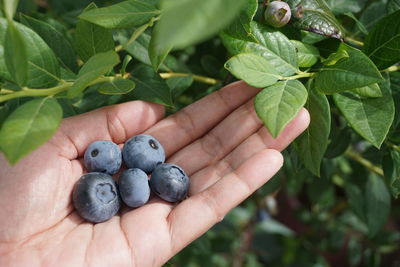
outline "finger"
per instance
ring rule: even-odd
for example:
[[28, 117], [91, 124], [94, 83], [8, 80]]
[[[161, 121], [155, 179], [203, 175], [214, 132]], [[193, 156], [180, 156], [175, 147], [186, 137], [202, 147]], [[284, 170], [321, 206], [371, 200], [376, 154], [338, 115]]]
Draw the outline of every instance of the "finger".
[[180, 149], [203, 135], [234, 110], [253, 97], [259, 90], [248, 85], [243, 82], [235, 82], [219, 90], [188, 106], [177, 113], [163, 120], [147, 131], [147, 133], [153, 135], [162, 143], [168, 157]]
[[[132, 209], [122, 215], [120, 225], [132, 250], [136, 256], [134, 266], [161, 266], [160, 261], [169, 259], [171, 257], [169, 247], [170, 241], [168, 227], [166, 220], [174, 205], [166, 202], [156, 197], [149, 201], [146, 205], [132, 210]], [[157, 255], [157, 259], [153, 258], [155, 252]], [[151, 257], [146, 257], [146, 255], [151, 255]], [[156, 261], [150, 262], [155, 259]]]
[[204, 190], [218, 181], [222, 177], [236, 168], [253, 155], [266, 148], [282, 151], [287, 146], [307, 128], [309, 123], [309, 113], [304, 109], [299, 112], [299, 113], [294, 120], [290, 123], [288, 125], [279, 137], [275, 139], [272, 138], [267, 129], [263, 127], [257, 132], [247, 139], [228, 155], [221, 160], [195, 173], [190, 176], [190, 190], [189, 195], [193, 195]]
[[101, 140], [111, 140], [118, 144], [122, 143], [132, 136], [143, 132], [162, 118], [164, 114], [164, 108], [160, 105], [142, 101], [132, 101], [126, 103], [105, 107], [83, 114], [65, 119], [63, 121], [58, 132], [51, 141], [54, 144], [61, 148], [67, 158], [72, 159], [82, 156], [88, 145], [94, 141]]
[[[193, 143], [174, 154], [168, 161], [177, 164], [183, 168], [188, 175], [189, 175], [217, 161], [233, 150], [237, 146], [261, 127], [262, 123], [258, 118], [253, 107], [253, 100], [250, 100], [232, 113], [204, 136]], [[189, 157], [195, 160], [188, 160]]]
[[251, 157], [235, 170], [225, 176], [219, 181], [208, 189], [187, 199], [173, 209], [168, 218], [170, 229], [172, 248], [172, 253], [176, 253], [185, 246], [205, 232], [215, 224], [223, 219], [227, 212], [236, 206], [244, 200], [257, 189], [267, 182], [280, 168], [283, 162], [283, 158], [281, 154], [275, 150], [263, 150]]

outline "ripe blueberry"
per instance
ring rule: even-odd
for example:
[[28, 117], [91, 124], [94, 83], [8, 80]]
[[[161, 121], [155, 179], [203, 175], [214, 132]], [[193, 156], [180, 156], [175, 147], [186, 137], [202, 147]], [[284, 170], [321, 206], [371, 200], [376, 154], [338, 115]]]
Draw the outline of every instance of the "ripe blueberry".
[[120, 198], [116, 182], [112, 178], [110, 175], [104, 173], [92, 172], [82, 176], [75, 186], [73, 193], [73, 204], [79, 215], [86, 220], [95, 223], [103, 222], [109, 219], [119, 211], [121, 204]]
[[153, 137], [145, 134], [141, 134], [133, 137], [128, 140], [125, 144], [122, 151], [122, 156], [125, 163], [128, 168], [138, 168], [142, 170], [148, 174], [152, 172], [157, 165], [163, 163], [165, 160], [165, 153], [163, 148], [161, 144]]
[[129, 169], [123, 172], [120, 177], [119, 182], [119, 188], [122, 200], [127, 205], [131, 207], [136, 208], [141, 206], [145, 204], [149, 200], [150, 192], [149, 182], [147, 174], [140, 169], [134, 168], [133, 169]]
[[102, 172], [110, 174], [114, 174], [119, 171], [122, 163], [122, 157], [120, 148], [114, 143], [110, 141], [96, 141], [91, 143], [85, 152], [84, 157], [84, 164], [86, 169], [90, 172]]
[[283, 27], [285, 25], [290, 21], [291, 15], [291, 10], [289, 6], [286, 2], [280, 1], [274, 1], [270, 3], [269, 3], [264, 14], [265, 19], [267, 24], [277, 28]]
[[189, 179], [183, 169], [176, 165], [168, 163], [163, 163], [165, 164], [158, 165], [153, 172], [150, 179], [150, 186], [154, 193], [164, 200], [171, 202], [176, 202], [182, 200], [186, 197], [189, 187]]

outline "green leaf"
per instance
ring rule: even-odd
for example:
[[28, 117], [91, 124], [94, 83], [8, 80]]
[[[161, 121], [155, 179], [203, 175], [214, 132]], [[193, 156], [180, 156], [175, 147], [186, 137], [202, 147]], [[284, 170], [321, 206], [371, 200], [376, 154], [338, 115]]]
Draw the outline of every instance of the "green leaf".
[[[60, 67], [56, 58], [53, 52], [41, 38], [34, 32], [32, 30], [21, 24], [14, 22], [14, 24], [21, 34], [25, 44], [28, 61], [28, 80], [26, 85], [31, 88], [44, 88], [56, 85], [59, 81], [60, 71]], [[8, 26], [7, 20], [3, 18], [0, 18], [0, 77], [4, 80], [16, 82], [16, 81], [13, 77], [10, 73], [6, 67], [3, 44], [5, 43], [6, 34]], [[21, 65], [21, 72], [24, 68]]]
[[29, 0], [21, 0], [18, 5], [17, 10], [18, 12], [23, 13], [32, 13], [37, 12], [38, 8], [38, 4], [33, 1]]
[[134, 42], [130, 42], [129, 44], [125, 46], [125, 51], [127, 52], [139, 61], [147, 65], [152, 65], [149, 56], [149, 45], [151, 37], [150, 35], [146, 33], [142, 33]]
[[315, 176], [320, 176], [320, 166], [324, 155], [328, 145], [331, 123], [330, 106], [326, 96], [320, 93], [311, 86], [312, 82], [309, 82], [309, 96], [305, 106], [310, 114], [310, 125], [305, 131], [295, 142], [295, 147], [298, 152], [300, 159], [309, 171], [310, 170]]
[[112, 51], [96, 54], [86, 62], [81, 69], [78, 74], [77, 79], [70, 89], [68, 91], [68, 97], [74, 97], [80, 94], [92, 82], [101, 76], [112, 70], [114, 66], [120, 62], [118, 54], [115, 51], [111, 50]]
[[394, 121], [392, 125], [392, 129], [390, 130], [389, 135], [388, 137], [389, 141], [396, 143], [400, 143], [400, 72], [390, 72], [390, 83], [393, 97], [395, 104], [395, 117]]
[[51, 98], [41, 98], [32, 100], [17, 108], [5, 121], [0, 131], [0, 143], [1, 149], [11, 164], [14, 164], [24, 156], [36, 149], [50, 138], [56, 131], [62, 119], [62, 109], [55, 99]]
[[236, 55], [240, 53], [250, 53], [257, 54], [263, 57], [283, 76], [287, 77], [299, 71], [297, 61], [296, 48], [286, 36], [277, 30], [269, 28], [269, 27], [253, 21], [251, 24], [251, 28], [256, 41], [257, 42], [251, 42], [238, 39], [224, 33], [221, 33], [221, 37], [224, 44], [227, 49], [232, 55]]
[[356, 23], [357, 29], [365, 35], [368, 35], [368, 31], [364, 24], [359, 20], [357, 19], [353, 13], [347, 13], [343, 14], [350, 18]]
[[386, 222], [390, 213], [390, 209], [391, 203], [390, 195], [387, 189], [385, 184], [381, 178], [373, 175], [369, 175], [365, 191], [365, 208], [366, 221], [369, 231], [369, 237], [375, 236]]
[[[336, 39], [328, 39], [327, 37], [316, 33], [304, 31], [300, 31], [300, 40], [301, 42], [309, 44], [314, 45], [321, 42], [321, 43], [325, 43], [322, 41], [334, 43], [336, 42], [340, 42], [340, 40]], [[321, 49], [320, 50], [322, 53]]]
[[358, 13], [363, 7], [367, 1], [368, 0], [326, 0], [326, 3], [333, 13], [337, 14], [352, 13]]
[[400, 20], [399, 18], [400, 14], [400, 10], [395, 12], [379, 21], [374, 27], [366, 39], [363, 51], [369, 56], [379, 69], [384, 69], [400, 61]]
[[250, 24], [254, 17], [257, 11], [258, 5], [258, 1], [256, 0], [246, 0], [246, 4], [244, 9], [240, 12], [238, 16], [233, 22], [225, 31], [227, 34], [235, 38], [244, 40], [253, 41], [254, 41], [254, 36], [252, 35], [251, 26]]
[[337, 52], [330, 54], [328, 58], [322, 61], [322, 64], [323, 62], [325, 66], [330, 66], [334, 65], [339, 61], [342, 59], [348, 58], [350, 57], [346, 50], [342, 49], [339, 49]]
[[149, 44], [148, 53], [149, 59], [154, 70], [157, 71], [160, 67], [172, 49], [172, 45], [160, 45], [160, 41], [159, 41], [157, 36], [159, 35], [159, 28], [155, 27], [153, 30], [151, 39]]
[[299, 67], [308, 68], [314, 65], [318, 60], [320, 56], [318, 49], [312, 45], [306, 44], [296, 40], [291, 40], [295, 47], [297, 52], [298, 63]]
[[13, 18], [18, 6], [19, 0], [3, 0], [4, 10], [6, 16], [9, 21], [12, 21]]
[[382, 81], [382, 76], [372, 61], [364, 54], [360, 51], [345, 44], [341, 44], [337, 53], [343, 53], [343, 49], [348, 55], [348, 57], [343, 57], [332, 65], [329, 60], [329, 65], [324, 65], [320, 70], [315, 79], [315, 85], [317, 89], [326, 94], [330, 94], [362, 87]]
[[[74, 47], [81, 59], [85, 62], [94, 55], [114, 49], [114, 42], [111, 30], [105, 28], [83, 20], [80, 20], [77, 24], [76, 30], [74, 36]], [[97, 6], [92, 2], [84, 11], [96, 10]]]
[[345, 186], [345, 190], [348, 200], [349, 204], [351, 208], [360, 219], [364, 222], [366, 222], [365, 207], [365, 197], [363, 193], [364, 189], [359, 186], [350, 183], [346, 183]]
[[[168, 55], [169, 51], [162, 55], [158, 59], [157, 56], [156, 51], [152, 51], [153, 47], [150, 46], [151, 36], [145, 32], [144, 32], [134, 41], [124, 46], [125, 51], [132, 55], [136, 59], [142, 63], [152, 66], [152, 63], [150, 59], [150, 54], [153, 58], [154, 68], [163, 70], [170, 71], [169, 67], [165, 66], [168, 60]], [[121, 41], [121, 43], [125, 43], [129, 40], [126, 37], [126, 41]], [[166, 63], [162, 63], [163, 60], [166, 59]]]
[[164, 0], [160, 3], [162, 15], [160, 20], [156, 25], [153, 40], [156, 51], [165, 51], [172, 47], [175, 48], [183, 48], [204, 40], [210, 37], [229, 24], [239, 13], [246, 2], [245, 0], [236, 0], [234, 4], [229, 0], [204, 0], [200, 1], [186, 0]]
[[400, 10], [400, 0], [389, 0], [387, 4], [387, 9], [389, 14], [395, 12], [395, 11]]
[[[125, 46], [125, 50], [136, 59], [144, 64], [152, 66], [152, 61], [151, 63], [150, 57], [156, 57], [152, 59], [154, 64], [154, 68], [158, 68], [159, 70], [168, 71], [172, 70], [176, 71], [180, 68], [177, 68], [178, 64], [176, 59], [172, 56], [167, 54], [170, 52], [166, 50], [165, 54], [160, 55], [159, 59], [155, 58], [157, 57], [150, 44], [151, 36], [144, 31], [134, 42], [131, 42]], [[126, 37], [126, 40], [119, 41], [122, 43], [126, 43], [128, 40]]]
[[137, 99], [148, 101], [172, 107], [173, 103], [171, 96], [171, 91], [164, 79], [163, 79], [150, 67], [144, 64], [140, 64], [131, 72], [132, 76], [132, 80], [136, 83], [136, 89], [129, 94], [132, 98]]
[[188, 76], [184, 77], [173, 77], [166, 80], [166, 82], [170, 89], [172, 93], [173, 99], [177, 98], [178, 97], [184, 92], [192, 85], [194, 80], [193, 77], [194, 76]]
[[333, 183], [327, 178], [323, 177], [319, 179], [314, 179], [307, 187], [307, 191], [308, 199], [309, 197], [311, 203], [315, 203], [317, 205], [322, 208], [327, 208], [332, 207], [332, 206], [335, 202], [335, 187]]
[[360, 17], [360, 21], [365, 27], [369, 32], [377, 22], [378, 21], [386, 15], [386, 0], [375, 0], [377, 1], [373, 1], [365, 8]]
[[344, 30], [340, 24], [332, 13], [329, 8], [323, 0], [289, 0], [287, 1], [290, 6], [292, 10], [292, 15], [294, 26], [304, 30], [312, 32], [326, 36], [341, 39], [343, 39]]
[[353, 89], [350, 91], [360, 96], [361, 97], [369, 98], [373, 98], [382, 97], [382, 93], [378, 84], [376, 83], [373, 84], [359, 88]]
[[4, 55], [5, 61], [8, 71], [12, 76], [16, 83], [22, 87], [26, 85], [28, 78], [28, 67], [27, 46], [23, 37], [20, 31], [14, 25], [14, 23], [8, 23], [7, 31], [5, 35], [4, 50]]
[[73, 105], [73, 100], [66, 98], [57, 98], [58, 102], [62, 108], [63, 112], [63, 118], [65, 118], [73, 116], [78, 115], [78, 113], [76, 109]]
[[[3, 123], [8, 116], [10, 112], [10, 109], [8, 105], [6, 104], [0, 107], [0, 130], [1, 128], [1, 127]], [[0, 149], [1, 151], [1, 147], [0, 145]]]
[[57, 57], [60, 63], [61, 63], [67, 68], [75, 72], [79, 71], [78, 70], [78, 66], [76, 60], [76, 55], [71, 45], [67, 39], [58, 31], [51, 25], [47, 23], [28, 16], [21, 14], [21, 22], [36, 32], [46, 43], [53, 51]]
[[307, 100], [307, 90], [302, 83], [296, 80], [291, 80], [289, 81], [281, 81], [262, 90], [255, 98], [255, 109], [257, 114], [274, 138], [276, 138], [282, 131], [287, 124], [296, 116]]
[[225, 68], [230, 71], [233, 75], [239, 79], [243, 80], [250, 85], [259, 88], [267, 87], [276, 83], [278, 79], [282, 78], [275, 69], [271, 66], [267, 60], [257, 54], [243, 53], [235, 56], [228, 60], [225, 64]]
[[364, 138], [370, 142], [376, 147], [379, 148], [388, 134], [389, 130], [394, 118], [394, 103], [391, 95], [389, 82], [387, 81], [380, 84], [383, 96], [379, 98], [372, 98], [364, 99], [352, 93], [335, 94], [334, 97], [335, 103], [354, 130]]
[[120, 78], [119, 80], [118, 78], [112, 81], [100, 84], [98, 90], [99, 93], [107, 95], [119, 95], [126, 94], [133, 90], [135, 88], [135, 84], [132, 80], [124, 79]]
[[396, 150], [392, 149], [394, 150], [387, 150], [382, 159], [382, 165], [386, 181], [392, 194], [394, 198], [398, 198], [400, 194], [400, 151]]
[[[73, 105], [75, 109], [78, 113], [82, 113], [86, 112], [112, 104], [116, 104], [114, 103], [108, 103], [113, 99], [117, 98], [121, 98], [121, 96], [122, 95], [108, 95], [100, 94], [97, 90], [97, 88], [101, 85], [97, 84], [93, 86], [91, 86], [78, 98], [78, 101], [74, 100]], [[123, 95], [122, 97], [126, 97], [129, 93], [127, 95]], [[73, 101], [73, 98], [68, 100]]]
[[352, 140], [352, 131], [349, 127], [345, 127], [341, 129], [338, 127], [333, 126], [335, 127], [331, 127], [330, 140], [330, 141], [326, 150], [324, 157], [331, 159], [331, 158], [335, 158], [341, 155], [346, 151], [350, 144]]
[[129, 64], [132, 60], [133, 59], [132, 56], [128, 55], [127, 54], [124, 58], [120, 71], [120, 72], [123, 77], [126, 73], [126, 69]]
[[132, 0], [128, 0], [110, 6], [96, 9], [88, 10], [79, 16], [79, 18], [90, 22], [109, 29], [122, 28], [129, 28], [134, 26], [138, 26], [146, 23], [153, 17], [161, 13], [159, 10], [155, 8], [155, 6], [150, 4], [145, 1]]

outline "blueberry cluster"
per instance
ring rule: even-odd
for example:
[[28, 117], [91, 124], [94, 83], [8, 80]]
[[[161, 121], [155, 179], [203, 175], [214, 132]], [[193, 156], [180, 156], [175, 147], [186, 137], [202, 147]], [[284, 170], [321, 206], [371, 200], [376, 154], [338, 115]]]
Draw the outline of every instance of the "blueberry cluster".
[[[134, 208], [142, 206], [149, 200], [151, 191], [161, 198], [169, 202], [176, 202], [180, 201], [186, 197], [189, 187], [189, 179], [183, 169], [175, 164], [165, 163], [165, 152], [160, 142], [150, 135], [141, 134], [130, 138], [125, 144], [121, 152], [120, 148], [114, 143], [110, 141], [96, 141], [89, 145], [84, 155], [84, 163], [85, 167], [89, 173], [82, 176], [75, 186], [73, 193], [73, 203], [76, 210], [85, 220], [96, 223], [102, 222], [108, 220], [118, 212], [121, 206], [121, 199], [128, 206]], [[113, 180], [111, 175], [116, 174], [121, 168], [123, 161], [128, 169], [121, 173], [118, 184]]]

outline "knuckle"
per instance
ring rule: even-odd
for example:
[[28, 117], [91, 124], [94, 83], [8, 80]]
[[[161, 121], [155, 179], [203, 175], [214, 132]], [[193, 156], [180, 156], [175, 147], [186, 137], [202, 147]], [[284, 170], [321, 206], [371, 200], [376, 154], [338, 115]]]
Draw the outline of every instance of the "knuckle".
[[201, 139], [201, 146], [204, 152], [212, 159], [217, 159], [222, 154], [223, 150], [223, 141], [212, 131], [208, 133]]
[[119, 110], [117, 106], [107, 108], [105, 113], [106, 119], [107, 129], [109, 134], [114, 142], [118, 143], [122, 143], [127, 137], [127, 132], [119, 116]]
[[191, 139], [194, 139], [196, 130], [196, 126], [191, 116], [186, 109], [182, 109], [180, 112], [175, 115], [174, 116], [175, 123], [184, 130], [185, 134]]
[[204, 191], [203, 191], [200, 196], [201, 196], [202, 203], [204, 203], [205, 208], [210, 212], [212, 217], [213, 217], [213, 221], [217, 222], [221, 222], [224, 218], [225, 215], [221, 210], [215, 198], [208, 190]]

